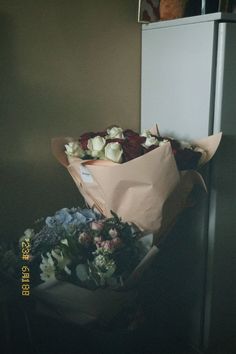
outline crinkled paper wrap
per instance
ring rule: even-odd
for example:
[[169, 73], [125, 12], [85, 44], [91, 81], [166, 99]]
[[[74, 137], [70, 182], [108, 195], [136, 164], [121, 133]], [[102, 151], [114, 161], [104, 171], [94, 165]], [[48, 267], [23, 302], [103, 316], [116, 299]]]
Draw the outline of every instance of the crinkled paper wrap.
[[[137, 158], [122, 164], [115, 163], [105, 160], [83, 160], [75, 157], [67, 159], [65, 152], [65, 144], [75, 139], [69, 138], [54, 138], [52, 141], [52, 149], [53, 153], [60, 163], [66, 167], [74, 180], [80, 192], [83, 196], [90, 207], [94, 207], [107, 217], [111, 216], [111, 210], [118, 214], [124, 221], [132, 222], [138, 226], [141, 230], [147, 233], [152, 231], [156, 236], [156, 240], [160, 239], [170, 228], [176, 220], [176, 218], [186, 205], [187, 199], [194, 185], [199, 184], [205, 188], [205, 184], [200, 174], [196, 171], [178, 171], [170, 143], [167, 143]], [[208, 162], [212, 157], [216, 151], [221, 139], [222, 134], [220, 133], [192, 143], [201, 148], [206, 152], [204, 160], [201, 164]]]

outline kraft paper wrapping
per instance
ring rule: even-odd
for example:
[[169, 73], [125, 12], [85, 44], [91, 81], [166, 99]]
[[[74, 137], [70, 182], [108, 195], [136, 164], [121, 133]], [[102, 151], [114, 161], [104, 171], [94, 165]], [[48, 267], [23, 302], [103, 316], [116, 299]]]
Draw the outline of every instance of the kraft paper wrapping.
[[99, 288], [95, 290], [91, 290], [80, 287], [70, 283], [55, 280], [44, 283], [38, 286], [33, 290], [33, 294], [37, 302], [37, 311], [51, 317], [68, 322], [79, 324], [81, 326], [90, 326], [94, 324], [106, 325], [119, 314], [129, 308], [135, 306], [137, 293], [135, 286], [141, 279], [144, 273], [154, 260], [159, 250], [156, 246], [150, 246], [153, 242], [153, 234], [143, 236], [145, 244], [149, 249], [144, 257], [130, 275], [126, 281], [123, 288], [115, 290], [111, 288]]
[[66, 282], [58, 281], [44, 283], [35, 288], [32, 293], [37, 300], [37, 309], [40, 313], [44, 313], [50, 316], [64, 321], [78, 324], [82, 326], [89, 326], [95, 323], [105, 325], [110, 322], [113, 318], [123, 310], [131, 305], [135, 302], [136, 292], [134, 291], [114, 291], [110, 289], [104, 289], [100, 288], [95, 290], [89, 290]]
[[[74, 139], [70, 138], [54, 138], [52, 141], [52, 149], [53, 153], [60, 163], [66, 167], [74, 180], [80, 192], [83, 196], [90, 207], [94, 207], [106, 217], [111, 217], [111, 210], [118, 214], [123, 220], [134, 223], [145, 233], [154, 232], [156, 244], [160, 238], [166, 233], [175, 221], [177, 216], [186, 206], [188, 196], [195, 185], [200, 183], [205, 189], [205, 184], [200, 174], [196, 171], [178, 171], [173, 153], [169, 142], [163, 145], [142, 156], [122, 164], [115, 163], [105, 160], [83, 160], [74, 157], [67, 159], [65, 152], [65, 144]], [[204, 158], [200, 164], [204, 164], [210, 160], [216, 151], [221, 139], [222, 134], [218, 133], [207, 138], [192, 142], [193, 144], [200, 147], [205, 151]]]

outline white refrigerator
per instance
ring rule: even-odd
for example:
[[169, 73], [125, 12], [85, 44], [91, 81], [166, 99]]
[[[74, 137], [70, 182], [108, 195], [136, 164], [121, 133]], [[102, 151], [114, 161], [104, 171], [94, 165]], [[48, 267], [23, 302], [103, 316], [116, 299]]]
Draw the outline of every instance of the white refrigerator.
[[[161, 134], [187, 139], [203, 138], [219, 131], [223, 131], [223, 139], [219, 150], [207, 169], [203, 171], [208, 187], [208, 195], [202, 198], [199, 204], [188, 215], [188, 220], [183, 220], [182, 230], [185, 247], [183, 242], [176, 243], [176, 258], [173, 269], [168, 273], [169, 283], [176, 284], [164, 291], [167, 307], [173, 311], [173, 322], [183, 321], [183, 337], [198, 349], [205, 350], [221, 343], [232, 341], [236, 336], [236, 184], [236, 14], [212, 14], [142, 25], [141, 125], [142, 129], [150, 127], [157, 123]], [[175, 280], [180, 276], [185, 279], [182, 283]], [[174, 316], [177, 310], [178, 316]], [[161, 283], [156, 285], [162, 287]]]

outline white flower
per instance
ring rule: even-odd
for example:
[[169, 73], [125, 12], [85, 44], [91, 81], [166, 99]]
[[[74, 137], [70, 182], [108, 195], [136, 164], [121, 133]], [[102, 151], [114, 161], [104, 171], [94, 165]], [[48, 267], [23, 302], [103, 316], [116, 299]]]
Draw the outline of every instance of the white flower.
[[62, 251], [59, 249], [55, 249], [51, 251], [51, 256], [52, 254], [53, 258], [55, 258], [57, 262], [57, 266], [61, 269], [64, 269], [67, 264], [68, 266], [69, 260], [69, 259], [63, 255]]
[[94, 157], [101, 157], [102, 153], [105, 146], [106, 142], [105, 138], [104, 138], [100, 136], [95, 136], [94, 138], [90, 138], [88, 141], [87, 146], [89, 150], [89, 153]]
[[67, 246], [68, 247], [69, 246], [68, 241], [67, 239], [63, 239], [62, 241], [61, 239], [61, 243]]
[[98, 255], [94, 260], [94, 264], [99, 270], [98, 272], [100, 276], [104, 278], [108, 278], [112, 276], [116, 269], [116, 265], [113, 259], [108, 259], [108, 258], [102, 255]]
[[112, 139], [124, 139], [123, 130], [122, 128], [118, 127], [112, 127], [111, 129], [107, 129], [107, 134], [108, 134], [107, 138]]
[[146, 129], [145, 129], [143, 133], [140, 135], [147, 138], [147, 137], [151, 137], [152, 134], [150, 130]]
[[149, 137], [147, 137], [145, 142], [144, 145], [145, 147], [149, 147], [153, 145], [154, 145], [158, 146], [159, 144], [158, 140], [156, 140], [158, 139], [152, 136]]
[[95, 265], [96, 266], [100, 268], [105, 267], [106, 261], [106, 260], [105, 256], [104, 256], [100, 254], [101, 255], [97, 255], [99, 256], [95, 257], [94, 261]]
[[121, 143], [115, 142], [113, 143], [108, 143], [105, 148], [105, 158], [114, 162], [120, 163], [122, 160], [123, 149], [122, 148], [120, 144]]
[[79, 142], [73, 141], [65, 145], [66, 150], [65, 151], [66, 155], [72, 157], [80, 157], [80, 158], [84, 157], [85, 154], [81, 147], [80, 148]]
[[42, 271], [42, 273], [40, 275], [41, 280], [45, 281], [45, 282], [49, 281], [54, 280], [56, 279], [55, 274], [55, 267], [54, 262], [49, 252], [47, 253], [47, 257], [45, 257], [42, 255], [41, 254], [42, 259], [42, 263], [40, 264], [40, 268]]
[[112, 238], [116, 238], [118, 235], [118, 233], [116, 229], [115, 228], [111, 228], [108, 233], [109, 233], [110, 237]]
[[71, 270], [66, 266], [65, 265], [64, 270], [68, 275], [71, 275]]

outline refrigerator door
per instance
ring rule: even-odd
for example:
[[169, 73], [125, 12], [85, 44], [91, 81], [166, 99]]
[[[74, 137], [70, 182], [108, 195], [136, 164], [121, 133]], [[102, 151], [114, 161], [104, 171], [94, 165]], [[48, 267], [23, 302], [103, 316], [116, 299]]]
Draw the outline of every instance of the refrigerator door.
[[163, 256], [160, 260], [160, 266], [156, 305], [158, 317], [169, 321], [192, 345], [202, 349], [213, 347], [223, 342], [236, 349], [236, 197], [236, 119], [236, 19], [234, 14], [229, 18], [216, 17], [221, 15], [214, 14], [213, 18], [199, 16], [199, 23], [195, 18], [143, 26], [142, 39], [141, 129], [158, 124], [160, 133], [187, 139], [204, 137], [213, 133], [223, 132], [223, 139], [219, 149], [206, 174], [209, 191], [208, 195], [201, 196], [200, 201], [195, 207], [186, 211], [172, 231], [172, 245], [166, 248]]
[[236, 352], [236, 181], [236, 65], [236, 23], [220, 23], [218, 30], [218, 40], [217, 59], [214, 119], [213, 132], [223, 131], [223, 138], [219, 150], [212, 163], [210, 197], [208, 235], [208, 260], [206, 290], [204, 341], [204, 347], [210, 346], [214, 343], [222, 341], [222, 342], [233, 343], [235, 352]]
[[[141, 107], [141, 125], [142, 129], [151, 127], [157, 123], [161, 134], [189, 139], [202, 138], [212, 133], [213, 116], [214, 112], [216, 39], [216, 26], [215, 21], [157, 28], [145, 26], [142, 32], [142, 84]], [[160, 312], [166, 304], [165, 314], [169, 312], [169, 322], [175, 322], [176, 326], [193, 346], [201, 347], [203, 343], [203, 325], [204, 319], [206, 268], [208, 237], [207, 233], [208, 217], [208, 198], [205, 194], [194, 209], [187, 211], [186, 217], [181, 219], [175, 231], [178, 240], [173, 254], [168, 249], [161, 268], [164, 267], [167, 280], [159, 284], [165, 297], [162, 303], [159, 293], [159, 304], [164, 303]]]
[[214, 74], [215, 34], [215, 21], [198, 23], [160, 28], [152, 28], [149, 26], [145, 26], [142, 32], [142, 69], [141, 100], [141, 127], [146, 129], [157, 123], [161, 133], [171, 135], [176, 134], [180, 137], [191, 138], [199, 138], [207, 136], [212, 130], [212, 125], [213, 109], [212, 100], [214, 97]]

